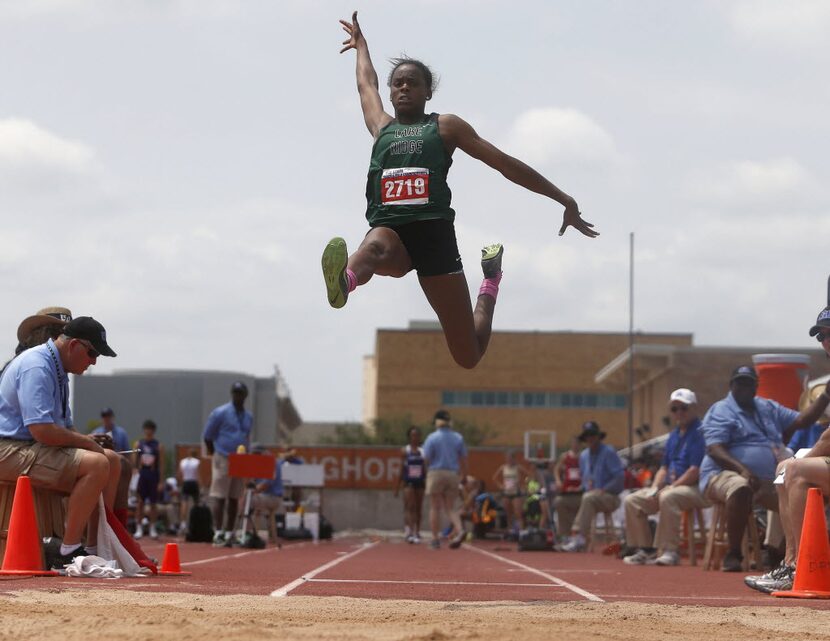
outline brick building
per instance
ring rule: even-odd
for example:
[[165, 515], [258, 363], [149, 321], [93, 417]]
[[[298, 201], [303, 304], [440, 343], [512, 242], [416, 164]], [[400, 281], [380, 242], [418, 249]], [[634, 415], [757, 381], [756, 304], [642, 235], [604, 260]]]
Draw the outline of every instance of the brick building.
[[[427, 422], [438, 407], [446, 407], [456, 418], [491, 427], [497, 434], [487, 445], [521, 445], [525, 430], [555, 430], [560, 447], [587, 420], [596, 420], [608, 434], [608, 442], [620, 447], [628, 445], [628, 395], [629, 339], [627, 333], [552, 331], [494, 331], [486, 356], [475, 370], [465, 370], [453, 363], [442, 332], [436, 323], [413, 322], [407, 330], [381, 329], [377, 331], [375, 353], [364, 358], [364, 421], [368, 427], [374, 418], [392, 419], [407, 416], [417, 423]], [[651, 437], [662, 433], [668, 395], [673, 388], [688, 387], [698, 392], [701, 415], [711, 403], [726, 395], [729, 375], [736, 365], [750, 363], [755, 353], [797, 353], [811, 356], [809, 375], [813, 378], [830, 373], [830, 363], [820, 349], [707, 347], [694, 346], [692, 333], [639, 333], [635, 335], [634, 366], [633, 426], [649, 425]]]

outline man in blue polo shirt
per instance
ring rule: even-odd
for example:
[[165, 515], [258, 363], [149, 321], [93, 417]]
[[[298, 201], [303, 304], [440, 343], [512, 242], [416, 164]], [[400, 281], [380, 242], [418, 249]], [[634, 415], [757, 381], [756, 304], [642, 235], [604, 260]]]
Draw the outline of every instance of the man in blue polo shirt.
[[[649, 564], [671, 566], [679, 564], [678, 549], [679, 545], [681, 516], [684, 511], [709, 506], [698, 488], [699, 470], [705, 451], [705, 444], [697, 412], [697, 399], [694, 392], [683, 387], [670, 393], [669, 410], [676, 424], [667, 441], [662, 464], [655, 476], [652, 486], [631, 493], [624, 499], [626, 544], [637, 551], [623, 559], [625, 563], [634, 565]], [[658, 527], [653, 538], [648, 521], [648, 515], [659, 513]]]
[[739, 572], [742, 565], [741, 545], [748, 519], [755, 502], [774, 512], [768, 523], [768, 544], [779, 546], [783, 537], [778, 511], [778, 499], [773, 484], [777, 463], [789, 455], [783, 444], [789, 441], [795, 431], [812, 426], [819, 414], [801, 414], [770, 399], [756, 397], [759, 377], [751, 366], [740, 366], [733, 371], [727, 397], [713, 404], [704, 418], [702, 428], [708, 451], [701, 464], [699, 487], [708, 500], [725, 504], [726, 508], [728, 551], [722, 563], [722, 571]]
[[253, 415], [244, 407], [248, 394], [247, 385], [238, 381], [231, 386], [231, 401], [214, 409], [209, 416], [202, 435], [208, 452], [212, 457], [212, 480], [209, 494], [213, 503], [213, 508], [215, 533], [214, 544], [230, 546], [232, 542], [232, 533], [236, 523], [237, 505], [243, 489], [243, 478], [230, 478], [228, 472], [228, 456], [237, 452], [241, 445], [247, 451], [250, 446], [250, 434], [253, 423]]
[[120, 472], [119, 456], [110, 450], [104, 450], [91, 436], [83, 435], [74, 430], [69, 402], [68, 374], [80, 375], [102, 355], [115, 357], [115, 353], [107, 343], [104, 327], [91, 317], [79, 317], [66, 324], [60, 336], [23, 352], [8, 365], [0, 378], [0, 480], [14, 483], [19, 475], [29, 475], [33, 485], [69, 494], [63, 543], [59, 548], [47, 549], [47, 567], [61, 568], [83, 552], [81, 541], [84, 527], [89, 523], [86, 542], [88, 552], [97, 552], [97, 513], [98, 497], [103, 491], [106, 504], [112, 508]]
[[[121, 472], [113, 510], [119, 519], [126, 528], [128, 515], [129, 486], [132, 478], [133, 466], [131, 461], [132, 453], [121, 454]], [[116, 424], [112, 408], [106, 407], [100, 413], [102, 425], [93, 430], [92, 435], [109, 435], [115, 452], [127, 452], [131, 450], [129, 438], [125, 429]]]
[[579, 463], [583, 492], [581, 503], [575, 518], [572, 535], [569, 540], [561, 549], [567, 552], [577, 552], [584, 551], [586, 547], [586, 537], [597, 513], [614, 512], [620, 505], [619, 494], [624, 488], [624, 468], [615, 448], [601, 442], [606, 435], [595, 421], [589, 421], [584, 424], [579, 438], [586, 446], [579, 455]]
[[461, 546], [465, 536], [459, 513], [455, 508], [455, 502], [459, 494], [459, 488], [462, 478], [466, 477], [466, 462], [467, 452], [462, 435], [452, 429], [450, 413], [445, 410], [438, 410], [434, 416], [434, 424], [437, 429], [426, 437], [423, 447], [425, 461], [428, 468], [425, 491], [430, 498], [430, 522], [432, 533], [431, 548], [436, 549], [440, 548], [439, 534], [440, 516], [442, 512], [446, 513], [453, 526], [453, 534], [449, 546], [452, 550]]

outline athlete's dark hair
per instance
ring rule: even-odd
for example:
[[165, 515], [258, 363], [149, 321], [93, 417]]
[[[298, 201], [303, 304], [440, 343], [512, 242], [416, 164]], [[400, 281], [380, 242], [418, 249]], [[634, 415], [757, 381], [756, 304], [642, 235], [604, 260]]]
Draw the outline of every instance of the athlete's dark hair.
[[392, 78], [394, 73], [400, 66], [408, 64], [414, 66], [420, 70], [428, 87], [431, 95], [438, 88], [438, 79], [433, 73], [429, 66], [419, 60], [408, 57], [405, 53], [399, 57], [388, 60], [392, 66], [387, 79], [387, 86], [391, 88]]
[[153, 430], [157, 430], [157, 426], [155, 422], [151, 419], [148, 419], [143, 422], [142, 428], [149, 428]]
[[411, 425], [407, 430], [407, 438], [411, 435], [413, 431], [417, 432], [419, 436], [423, 433], [420, 427], [416, 425]]

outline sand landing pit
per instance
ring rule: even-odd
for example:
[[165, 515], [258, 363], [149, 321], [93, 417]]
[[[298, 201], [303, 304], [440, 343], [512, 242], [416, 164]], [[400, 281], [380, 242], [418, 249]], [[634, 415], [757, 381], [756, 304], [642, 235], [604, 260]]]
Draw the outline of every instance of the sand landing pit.
[[501, 641], [537, 641], [602, 639], [648, 641], [690, 641], [788, 639], [830, 640], [830, 613], [798, 607], [743, 607], [671, 606], [636, 603], [600, 603], [434, 602], [355, 599], [339, 597], [291, 597], [282, 599], [260, 596], [209, 596], [193, 594], [51, 588], [47, 590], [8, 591], [0, 595], [0, 640], [111, 641], [166, 641], [255, 640], [440, 641], [451, 639], [497, 639]]

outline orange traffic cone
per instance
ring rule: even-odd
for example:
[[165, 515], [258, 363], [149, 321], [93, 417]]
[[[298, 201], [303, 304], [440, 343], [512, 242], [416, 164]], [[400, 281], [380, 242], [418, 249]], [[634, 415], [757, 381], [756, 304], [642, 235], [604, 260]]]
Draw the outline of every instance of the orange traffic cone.
[[817, 488], [810, 488], [808, 491], [795, 575], [792, 590], [772, 592], [773, 596], [783, 597], [830, 599], [830, 543], [828, 539], [823, 501], [821, 491]]
[[30, 480], [28, 476], [20, 476], [17, 481], [10, 518], [6, 548], [0, 575], [58, 576], [57, 572], [45, 570], [41, 552], [41, 547]]
[[174, 541], [166, 544], [163, 558], [161, 568], [158, 573], [159, 575], [176, 576], [182, 576], [191, 575], [191, 572], [183, 572], [181, 569], [178, 546]]

